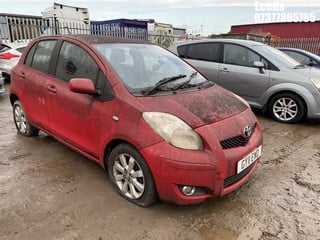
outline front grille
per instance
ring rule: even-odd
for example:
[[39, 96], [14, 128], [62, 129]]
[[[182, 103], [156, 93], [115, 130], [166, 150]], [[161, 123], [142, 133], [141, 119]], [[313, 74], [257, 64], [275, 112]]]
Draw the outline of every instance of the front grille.
[[245, 146], [247, 144], [251, 137], [254, 133], [256, 127], [256, 123], [252, 128], [252, 133], [250, 137], [246, 138], [242, 136], [238, 136], [234, 137], [221, 141], [220, 142], [221, 145], [223, 149], [227, 149], [236, 147]]
[[244, 170], [240, 173], [236, 175], [231, 176], [225, 179], [224, 182], [224, 188], [225, 188], [233, 184], [238, 181], [246, 175], [247, 175], [249, 171], [253, 168], [254, 164], [252, 164], [252, 165], [248, 167], [248, 168]]
[[223, 149], [234, 148], [234, 147], [245, 146], [248, 142], [250, 138], [245, 138], [241, 136], [237, 136], [226, 140], [221, 141], [220, 143]]

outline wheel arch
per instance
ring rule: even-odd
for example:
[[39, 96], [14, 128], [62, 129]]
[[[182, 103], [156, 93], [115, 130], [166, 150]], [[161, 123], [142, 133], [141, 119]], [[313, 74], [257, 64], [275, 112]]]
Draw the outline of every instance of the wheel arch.
[[297, 96], [301, 99], [304, 104], [304, 106], [306, 109], [306, 114], [308, 113], [308, 109], [310, 108], [309, 104], [311, 104], [309, 102], [313, 97], [309, 89], [297, 84], [291, 83], [280, 83], [274, 85], [269, 88], [268, 89], [264, 95], [262, 103], [263, 108], [262, 106], [263, 113], [266, 113], [271, 100], [273, 97], [279, 94], [288, 93], [293, 94]]
[[10, 94], [10, 102], [13, 107], [14, 102], [20, 99], [19, 98], [16, 94]]
[[[121, 144], [127, 144], [133, 147], [134, 148], [141, 154], [137, 147], [135, 145], [128, 141], [120, 138], [117, 138], [112, 140], [105, 146], [103, 156], [103, 166], [107, 171], [108, 169], [108, 159], [111, 152], [115, 147]], [[145, 161], [149, 168], [150, 168], [149, 164]]]

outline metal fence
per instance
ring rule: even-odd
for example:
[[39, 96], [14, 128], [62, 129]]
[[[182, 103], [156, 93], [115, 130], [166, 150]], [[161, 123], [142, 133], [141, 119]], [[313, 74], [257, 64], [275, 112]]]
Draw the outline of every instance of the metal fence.
[[48, 35], [73, 34], [90, 34], [90, 25], [85, 23], [77, 22], [62, 22], [55, 19], [42, 19], [41, 17], [37, 17], [19, 16], [20, 17], [12, 16], [0, 16], [0, 40], [3, 42], [28, 41], [40, 36]]
[[164, 34], [163, 35], [148, 33], [146, 28], [144, 32], [140, 29], [135, 29], [135, 31], [125, 27], [112, 29], [102, 25], [83, 23], [85, 22], [73, 22], [59, 21], [55, 19], [43, 19], [40, 17], [18, 16], [9, 16], [0, 14], [0, 42], [29, 41], [39, 36], [54, 35], [77, 34], [84, 34], [103, 35], [121, 38], [140, 40], [159, 45], [167, 48], [171, 46], [173, 42], [181, 38], [181, 36], [177, 36]]
[[7, 42], [7, 41], [11, 42], [23, 40], [32, 39], [40, 35], [42, 27], [44, 27], [45, 23], [40, 17], [38, 18], [23, 17], [7, 16], [3, 15], [5, 16], [0, 16], [0, 38], [3, 42]]
[[303, 49], [316, 54], [319, 55], [320, 55], [320, 38], [293, 38], [289, 39], [280, 39], [274, 42], [274, 46], [277, 47], [283, 47], [298, 48]]
[[226, 38], [239, 39], [250, 40], [259, 42], [275, 47], [286, 47], [303, 49], [316, 54], [320, 56], [320, 38], [296, 38], [282, 39], [269, 35], [264, 36], [249, 34], [239, 34], [233, 35], [227, 34], [223, 34], [221, 35], [217, 35], [213, 37], [216, 38]]

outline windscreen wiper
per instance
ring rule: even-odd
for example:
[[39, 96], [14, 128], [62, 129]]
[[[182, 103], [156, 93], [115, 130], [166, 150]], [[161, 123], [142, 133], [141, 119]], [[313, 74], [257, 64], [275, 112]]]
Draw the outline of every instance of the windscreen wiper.
[[145, 96], [147, 96], [155, 93], [159, 88], [160, 87], [168, 83], [179, 79], [184, 78], [187, 76], [185, 75], [182, 74], [175, 76], [161, 79], [161, 80], [157, 82], [154, 86], [144, 89], [142, 89], [142, 94]]
[[180, 83], [173, 87], [174, 90], [181, 89], [179, 88], [184, 88], [189, 85], [189, 84], [193, 78], [197, 75], [198, 72], [194, 71], [190, 76], [188, 79], [189, 80], [183, 81], [185, 82]]

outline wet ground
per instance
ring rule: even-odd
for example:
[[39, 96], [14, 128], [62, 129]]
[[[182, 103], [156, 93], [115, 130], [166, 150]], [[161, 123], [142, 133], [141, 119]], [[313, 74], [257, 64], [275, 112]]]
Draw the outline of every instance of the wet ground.
[[176, 206], [171, 204], [160, 202], [148, 208], [142, 208], [132, 204], [123, 199], [113, 191], [106, 173], [102, 168], [44, 134], [34, 138], [26, 138], [17, 134], [12, 119], [11, 108], [7, 94], [0, 97], [0, 239], [66, 239], [121, 240], [129, 239], [139, 240], [148, 239], [171, 240], [223, 239], [232, 240], [257, 239], [320, 240], [320, 121], [311, 121], [294, 125], [286, 125], [275, 122], [257, 113], [264, 130], [264, 151], [259, 165], [251, 178], [243, 187], [221, 199], [211, 200], [199, 205], [187, 206]]

